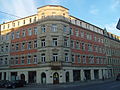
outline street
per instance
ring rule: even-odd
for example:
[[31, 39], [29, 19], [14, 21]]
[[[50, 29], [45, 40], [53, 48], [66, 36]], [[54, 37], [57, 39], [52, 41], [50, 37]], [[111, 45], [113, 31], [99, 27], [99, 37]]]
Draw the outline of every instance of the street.
[[[69, 84], [71, 85], [68, 84], [67, 86], [66, 84], [64, 85], [51, 86], [47, 87], [43, 87], [35, 86], [36, 87], [31, 86], [33, 87], [29, 86], [24, 87], [13, 89], [16, 90], [120, 90], [120, 82], [118, 81], [112, 81], [114, 82], [110, 81], [112, 82], [97, 83], [91, 84], [92, 83], [79, 85], [78, 84], [76, 85]], [[0, 88], [0, 90], [14, 90], [12, 89]]]

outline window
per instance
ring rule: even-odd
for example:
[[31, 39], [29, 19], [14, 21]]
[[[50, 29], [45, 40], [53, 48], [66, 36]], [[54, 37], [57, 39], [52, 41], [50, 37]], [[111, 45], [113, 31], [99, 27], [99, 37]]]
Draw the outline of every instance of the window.
[[97, 41], [97, 37], [95, 35], [94, 37], [94, 41], [96, 42]]
[[94, 62], [94, 57], [89, 56], [88, 58], [89, 60], [89, 64], [93, 64]]
[[64, 46], [67, 47], [68, 47], [68, 41], [65, 37], [64, 42]]
[[11, 33], [11, 38], [14, 39], [14, 32]]
[[8, 27], [9, 29], [9, 25], [8, 23]]
[[88, 51], [92, 51], [92, 45], [90, 44], [88, 44]]
[[55, 16], [56, 14], [56, 12], [52, 12], [52, 15]]
[[37, 31], [38, 31], [37, 27], [34, 27], [34, 34], [37, 35]]
[[22, 45], [21, 50], [24, 50], [25, 48], [25, 42], [23, 42]]
[[92, 40], [92, 35], [88, 33], [87, 32], [86, 37], [88, 40]]
[[94, 51], [97, 52], [98, 52], [98, 50], [97, 46], [94, 46]]
[[45, 59], [45, 54], [43, 54], [45, 53], [41, 54], [41, 62], [45, 62], [46, 60], [45, 61], [46, 57]]
[[76, 48], [79, 49], [80, 47], [78, 40], [76, 43]]
[[43, 17], [41, 18], [45, 18], [45, 14], [43, 12], [41, 16]]
[[96, 57], [96, 64], [97, 64], [101, 63], [99, 61], [99, 57]]
[[73, 30], [74, 29], [70, 28], [70, 35], [73, 35]]
[[46, 28], [45, 25], [42, 25], [41, 28], [42, 33], [46, 32]]
[[23, 55], [21, 58], [21, 64], [24, 64], [25, 58]]
[[18, 20], [18, 27], [20, 23]]
[[1, 52], [4, 52], [4, 46], [1, 46]]
[[80, 34], [82, 39], [83, 37], [84, 39], [84, 32], [82, 30]]
[[41, 47], [45, 47], [45, 39], [42, 39], [41, 42]]
[[13, 23], [13, 27], [15, 27], [15, 23]]
[[74, 48], [74, 41], [71, 41], [71, 47]]
[[30, 24], [32, 21], [31, 17], [29, 20]]
[[8, 51], [8, 45], [6, 45], [5, 50], [7, 53]]
[[14, 51], [15, 49], [15, 47], [13, 43], [11, 46], [11, 51]]
[[57, 38], [53, 38], [53, 46], [57, 46]]
[[34, 43], [34, 48], [37, 48], [37, 40], [35, 40]]
[[102, 53], [102, 49], [103, 48], [99, 47], [99, 53]]
[[22, 30], [22, 37], [25, 37], [26, 31], [24, 30]]
[[68, 53], [65, 53], [65, 61], [68, 62], [69, 61], [69, 57]]
[[9, 40], [9, 34], [6, 34], [6, 40]]
[[28, 43], [28, 49], [31, 49], [32, 47], [32, 42], [30, 40]]
[[81, 56], [79, 55], [77, 55], [77, 59], [78, 63], [81, 63]]
[[63, 31], [66, 32], [67, 30], [67, 26], [64, 25], [63, 27]]
[[57, 25], [56, 24], [52, 24], [52, 28], [51, 26], [52, 32], [56, 32], [57, 30]]
[[86, 57], [84, 56], [82, 56], [83, 64], [86, 64]]
[[25, 24], [25, 20], [23, 20], [23, 24]]
[[72, 55], [72, 60], [73, 64], [75, 61], [75, 57], [76, 56]]
[[36, 17], [34, 17], [34, 22], [36, 22]]
[[77, 28], [76, 30], [75, 33], [76, 31], [76, 36], [79, 36], [79, 30]]
[[27, 59], [27, 63], [30, 64], [31, 62], [31, 55], [28, 55]]
[[19, 49], [19, 44], [16, 44], [16, 51], [20, 50]]
[[15, 60], [15, 64], [18, 64], [18, 57], [16, 57]]
[[16, 38], [19, 38], [20, 36], [20, 32], [18, 30], [16, 33]]
[[83, 43], [81, 43], [82, 47], [82, 50], [85, 50], [85, 44]]
[[28, 35], [31, 36], [32, 34], [32, 29], [30, 27], [28, 30]]
[[59, 54], [55, 53], [53, 55], [53, 61], [56, 62], [58, 61], [58, 55]]
[[1, 57], [0, 61], [0, 65], [4, 64], [3, 63], [3, 59]]
[[10, 60], [10, 64], [13, 65], [14, 63], [14, 58], [11, 58]]
[[8, 58], [5, 58], [5, 60], [4, 64], [7, 65], [8, 63]]
[[35, 64], [37, 64], [37, 55], [34, 55], [33, 59]]

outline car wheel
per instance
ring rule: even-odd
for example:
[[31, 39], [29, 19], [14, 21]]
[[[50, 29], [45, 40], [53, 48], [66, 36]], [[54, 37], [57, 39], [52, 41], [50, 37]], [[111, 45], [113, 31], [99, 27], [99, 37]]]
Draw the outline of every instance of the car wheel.
[[15, 85], [13, 85], [12, 88], [15, 88]]
[[5, 88], [7, 88], [7, 85], [5, 85]]

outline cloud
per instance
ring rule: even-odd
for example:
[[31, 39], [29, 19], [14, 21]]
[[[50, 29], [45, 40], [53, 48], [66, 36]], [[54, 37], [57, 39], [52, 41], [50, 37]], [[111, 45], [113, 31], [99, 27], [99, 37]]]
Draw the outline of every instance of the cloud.
[[99, 12], [100, 11], [96, 8], [97, 7], [93, 5], [90, 7], [90, 11], [89, 12], [94, 15], [97, 15]]
[[[5, 11], [3, 12], [6, 12], [20, 17], [24, 17], [29, 15], [34, 14], [37, 12], [37, 8], [35, 4], [35, 1], [33, 0], [15, 0], [17, 1], [13, 0], [8, 0], [4, 1], [6, 0], [2, 0], [0, 1], [1, 5], [0, 8], [3, 8], [1, 9], [0, 10], [4, 11], [3, 10]], [[16, 17], [10, 16], [8, 16], [13, 18], [16, 19]], [[7, 18], [9, 17], [5, 17], [8, 15], [4, 15], [6, 16], [3, 18]]]
[[113, 0], [113, 2], [111, 6], [111, 9], [114, 10], [118, 8], [119, 6], [120, 8], [120, 0]]
[[90, 12], [91, 14], [96, 15], [98, 14], [99, 10], [97, 9], [91, 9]]
[[61, 0], [48, 0], [45, 2], [51, 4], [56, 5], [57, 3], [57, 5], [61, 4]]
[[118, 30], [116, 29], [117, 21], [116, 23], [106, 24], [105, 26], [108, 32], [110, 32], [116, 35], [120, 36], [120, 30]]

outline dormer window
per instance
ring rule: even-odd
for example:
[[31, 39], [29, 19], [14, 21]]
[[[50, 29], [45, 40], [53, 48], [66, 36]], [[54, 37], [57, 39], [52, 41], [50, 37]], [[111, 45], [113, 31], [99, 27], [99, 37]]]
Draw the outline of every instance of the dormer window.
[[36, 22], [36, 17], [34, 17], [34, 22]]
[[13, 23], [13, 27], [15, 27], [15, 23]]
[[8, 27], [9, 29], [9, 25], [8, 23]]
[[29, 21], [31, 24], [32, 21], [30, 17]]
[[23, 20], [23, 24], [25, 24], [25, 20]]
[[52, 12], [52, 15], [55, 16], [56, 14], [56, 12]]
[[42, 16], [43, 19], [45, 16], [45, 14], [43, 12], [41, 16]]

